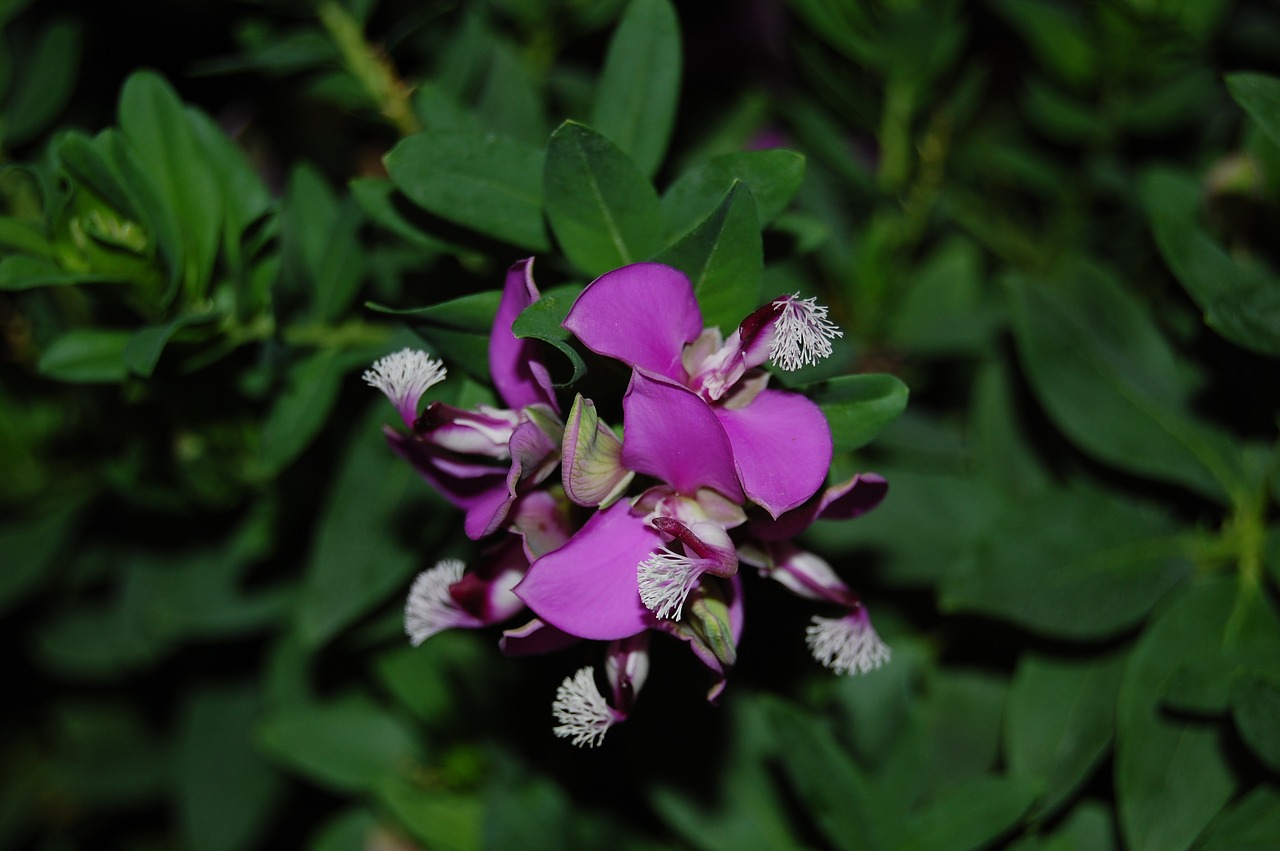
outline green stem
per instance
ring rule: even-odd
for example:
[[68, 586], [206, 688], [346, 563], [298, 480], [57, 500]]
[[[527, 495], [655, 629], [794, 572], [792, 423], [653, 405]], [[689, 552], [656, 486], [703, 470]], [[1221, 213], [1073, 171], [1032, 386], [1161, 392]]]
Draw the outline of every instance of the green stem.
[[913, 87], [899, 78], [890, 77], [886, 83], [885, 100], [879, 136], [881, 158], [878, 175], [881, 186], [890, 191], [896, 191], [905, 185], [910, 175], [912, 154], [910, 127], [915, 98]]
[[359, 23], [334, 0], [322, 0], [317, 9], [318, 15], [341, 53], [345, 66], [370, 97], [381, 113], [405, 136], [418, 132], [421, 128], [410, 102], [410, 89], [397, 74], [388, 58], [366, 41]]

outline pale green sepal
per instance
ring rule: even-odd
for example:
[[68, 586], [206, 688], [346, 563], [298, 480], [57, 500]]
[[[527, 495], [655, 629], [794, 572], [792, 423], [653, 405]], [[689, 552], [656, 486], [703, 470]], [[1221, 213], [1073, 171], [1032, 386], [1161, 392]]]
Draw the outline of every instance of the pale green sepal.
[[594, 403], [577, 394], [567, 420], [562, 445], [562, 474], [564, 490], [572, 501], [581, 506], [607, 508], [623, 494], [635, 475], [621, 464], [622, 443], [599, 419]]

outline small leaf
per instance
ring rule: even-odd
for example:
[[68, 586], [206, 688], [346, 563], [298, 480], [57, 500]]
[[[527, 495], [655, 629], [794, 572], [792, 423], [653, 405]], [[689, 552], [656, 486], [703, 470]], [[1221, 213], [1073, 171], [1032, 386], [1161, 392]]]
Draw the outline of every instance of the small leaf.
[[63, 110], [74, 90], [80, 62], [81, 27], [78, 22], [61, 20], [54, 22], [28, 42], [29, 49], [20, 59], [21, 74], [16, 78], [16, 85], [5, 102], [0, 129], [5, 149], [14, 150], [33, 140], [51, 124]]
[[1038, 792], [1037, 786], [1023, 779], [985, 775], [951, 787], [927, 806], [911, 815], [907, 840], [896, 847], [906, 851], [963, 851], [990, 847], [990, 843], [1013, 828], [1031, 805]]
[[291, 365], [283, 379], [283, 386], [261, 426], [258, 456], [264, 478], [271, 478], [288, 466], [305, 450], [315, 436], [323, 429], [336, 402], [343, 379], [348, 377], [353, 358], [350, 353], [341, 357], [334, 349], [322, 349]]
[[664, 194], [660, 202], [665, 237], [669, 242], [681, 238], [710, 215], [736, 183], [743, 183], [751, 192], [761, 227], [770, 224], [782, 213], [800, 188], [805, 171], [805, 158], [796, 152], [782, 149], [736, 152], [718, 156], [684, 173]]
[[731, 332], [741, 321], [762, 304], [763, 250], [759, 224], [750, 190], [736, 182], [718, 207], [699, 225], [654, 259], [684, 271], [691, 281], [707, 327], [718, 327], [724, 332]]
[[180, 329], [193, 325], [206, 323], [220, 318], [220, 314], [214, 311], [200, 313], [192, 313], [181, 316], [164, 325], [152, 326], [140, 329], [133, 333], [126, 345], [123, 352], [125, 364], [131, 373], [144, 378], [151, 376], [165, 346]]
[[584, 125], [566, 121], [552, 134], [544, 174], [544, 189], [548, 217], [559, 244], [571, 261], [584, 272], [592, 276], [651, 257], [662, 245], [660, 210], [657, 194], [650, 183], [622, 151], [607, 139]]
[[422, 788], [401, 779], [381, 784], [377, 791], [379, 800], [398, 820], [405, 830], [427, 848], [443, 851], [477, 851], [482, 848], [483, 825], [485, 812], [481, 800], [476, 796], [437, 789]]
[[663, 160], [674, 121], [680, 86], [682, 59], [679, 23], [674, 10], [667, 0], [632, 0], [620, 20], [609, 45], [594, 102], [590, 125], [619, 146], [646, 176], [652, 176]]
[[1253, 674], [1246, 674], [1236, 679], [1231, 695], [1231, 709], [1236, 728], [1244, 741], [1258, 758], [1273, 771], [1280, 772], [1280, 725], [1276, 724], [1280, 716], [1280, 679]]
[[76, 383], [116, 383], [124, 380], [128, 372], [123, 353], [134, 333], [129, 331], [104, 329], [77, 329], [68, 332], [54, 340], [44, 352], [37, 365], [38, 373], [54, 379]]
[[481, 383], [490, 383], [488, 364], [488, 351], [489, 339], [501, 296], [501, 291], [488, 290], [426, 307], [400, 310], [368, 303], [368, 309], [400, 317], [419, 335], [433, 346], [451, 370], [456, 366]]
[[905, 384], [895, 376], [884, 374], [865, 374], [840, 377], [801, 389], [821, 407], [831, 429], [835, 452], [851, 451], [869, 443], [887, 426], [900, 416], [906, 407], [909, 391]]
[[543, 222], [543, 174], [545, 155], [541, 150], [496, 134], [480, 135], [464, 131], [419, 133], [402, 140], [385, 158], [391, 182], [415, 204], [443, 219], [539, 254], [550, 250]]
[[1225, 79], [1228, 90], [1232, 97], [1264, 131], [1274, 144], [1280, 145], [1280, 80], [1272, 76], [1251, 72], [1239, 72], [1226, 75]]
[[519, 338], [531, 338], [541, 340], [553, 346], [568, 358], [573, 368], [572, 375], [564, 381], [555, 383], [556, 388], [574, 385], [586, 373], [586, 365], [576, 349], [567, 342], [572, 335], [560, 325], [582, 289], [573, 285], [555, 289], [543, 294], [539, 300], [529, 305], [517, 316], [512, 325], [512, 333]]

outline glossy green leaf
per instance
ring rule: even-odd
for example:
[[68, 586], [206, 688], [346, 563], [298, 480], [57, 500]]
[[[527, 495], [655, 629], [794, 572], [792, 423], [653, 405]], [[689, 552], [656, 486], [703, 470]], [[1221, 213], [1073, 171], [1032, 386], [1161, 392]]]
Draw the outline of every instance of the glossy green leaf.
[[497, 134], [479, 135], [464, 131], [418, 133], [400, 141], [384, 159], [392, 182], [412, 202], [442, 219], [528, 250], [541, 253], [550, 250], [543, 223], [543, 173], [545, 152]]
[[1141, 186], [1144, 205], [1162, 255], [1178, 280], [1204, 312], [1205, 322], [1229, 341], [1263, 354], [1280, 355], [1280, 280], [1259, 265], [1238, 262], [1212, 240], [1197, 223], [1201, 190], [1197, 183], [1171, 172], [1158, 170], [1146, 174]]
[[36, 368], [41, 374], [53, 379], [75, 383], [114, 383], [124, 380], [128, 372], [124, 356], [125, 349], [132, 337], [132, 332], [120, 330], [85, 328], [70, 331], [55, 339], [43, 353]]
[[664, 158], [675, 117], [681, 79], [682, 55], [679, 22], [668, 0], [632, 0], [621, 18], [609, 45], [594, 102], [589, 124], [623, 150], [645, 176], [652, 176]]
[[722, 154], [685, 172], [662, 194], [661, 205], [664, 237], [670, 242], [678, 240], [710, 216], [737, 182], [745, 184], [753, 196], [760, 225], [765, 226], [773, 222], [786, 208], [800, 188], [805, 172], [805, 157], [797, 152], [779, 149]]
[[516, 337], [541, 340], [554, 347], [569, 359], [573, 369], [572, 375], [563, 381], [554, 383], [558, 387], [572, 386], [586, 373], [586, 365], [577, 351], [569, 342], [571, 335], [561, 324], [581, 290], [577, 286], [560, 287], [542, 294], [541, 298], [527, 307], [517, 316], [512, 325], [512, 331]]
[[1044, 281], [1014, 276], [1007, 281], [1019, 358], [1038, 398], [1056, 425], [1078, 446], [1108, 464], [1139, 475], [1184, 486], [1210, 498], [1221, 499], [1224, 493], [1244, 487], [1231, 441], [1215, 429], [1194, 417], [1188, 409], [1188, 390], [1183, 384], [1172, 352], [1149, 317], [1149, 311], [1111, 275], [1096, 267], [1076, 265], [1056, 280]]
[[581, 124], [566, 122], [553, 132], [547, 154], [544, 181], [547, 214], [558, 243], [575, 266], [590, 276], [597, 276], [612, 269], [649, 258], [662, 246], [660, 209], [657, 194], [647, 179], [618, 147], [595, 131]]
[[1045, 492], [1010, 505], [978, 538], [969, 554], [954, 566], [943, 583], [941, 605], [948, 612], [977, 612], [1003, 618], [1042, 635], [1079, 640], [1095, 640], [1111, 636], [1139, 622], [1171, 587], [1189, 576], [1192, 570], [1166, 520], [1156, 513], [1102, 491], [1078, 490]]
[[1099, 657], [1082, 659], [1062, 659], [1026, 654], [1019, 663], [1011, 688], [1003, 726], [1004, 750], [1011, 775], [1037, 782], [1043, 793], [1035, 808], [1037, 813], [1052, 813], [1073, 794], [1105, 757], [1112, 742], [1116, 699], [1126, 657], [1118, 652]]
[[183, 710], [176, 739], [174, 777], [177, 782], [174, 790], [186, 846], [197, 851], [238, 851], [249, 848], [267, 824], [284, 789], [279, 776], [254, 748], [252, 733], [260, 708], [256, 689], [248, 686], [207, 686], [189, 697]]
[[804, 388], [804, 392], [820, 406], [831, 429], [835, 452], [842, 452], [859, 448], [870, 442], [905, 410], [909, 393], [907, 386], [897, 377], [886, 374], [866, 374], [840, 377]]
[[502, 293], [496, 290], [488, 290], [426, 307], [403, 310], [391, 309], [372, 304], [368, 305], [369, 309], [399, 317], [432, 345], [450, 369], [457, 367], [481, 383], [490, 383], [488, 367], [488, 342]]
[[272, 758], [315, 782], [335, 790], [350, 792], [369, 790], [397, 776], [410, 772], [422, 757], [421, 749], [411, 729], [365, 696], [353, 694], [329, 702], [281, 707], [265, 718], [258, 727], [256, 739], [259, 747]]
[[743, 184], [735, 183], [718, 207], [703, 222], [653, 259], [679, 269], [689, 277], [702, 312], [703, 322], [706, 327], [719, 327], [726, 336], [762, 304], [763, 248], [759, 223], [750, 190]]
[[1218, 580], [1192, 586], [1165, 607], [1140, 638], [1125, 670], [1117, 707], [1115, 785], [1122, 832], [1127, 847], [1139, 851], [1169, 851], [1188, 848], [1233, 795], [1237, 782], [1229, 765], [1217, 722], [1171, 715], [1161, 708], [1162, 692], [1185, 658], [1220, 645], [1236, 595], [1236, 584], [1229, 580]]

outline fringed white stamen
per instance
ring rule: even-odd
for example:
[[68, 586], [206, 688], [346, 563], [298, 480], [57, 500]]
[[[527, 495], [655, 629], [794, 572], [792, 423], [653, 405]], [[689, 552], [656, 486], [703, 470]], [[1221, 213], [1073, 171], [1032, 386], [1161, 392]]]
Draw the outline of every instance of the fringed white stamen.
[[657, 617], [677, 620], [681, 617], [683, 604], [705, 570], [699, 561], [664, 548], [655, 552], [647, 559], [639, 564], [637, 569], [639, 593], [642, 601]]
[[462, 578], [466, 565], [459, 559], [443, 559], [432, 568], [419, 574], [411, 587], [405, 609], [405, 630], [413, 646], [417, 646], [433, 635], [445, 629], [467, 623], [470, 619], [456, 607], [449, 593], [449, 587]]
[[805, 365], [812, 365], [830, 356], [832, 352], [831, 340], [843, 336], [843, 332], [827, 318], [828, 307], [817, 304], [815, 298], [799, 299], [799, 293], [774, 301], [774, 306], [781, 305], [781, 312], [775, 321], [769, 355], [769, 360], [783, 370], [794, 371]]
[[555, 719], [559, 724], [552, 730], [557, 737], [570, 738], [573, 745], [580, 747], [593, 747], [602, 743], [606, 731], [621, 718], [611, 709], [595, 684], [593, 667], [588, 666], [581, 669], [572, 677], [567, 677], [559, 687], [552, 708]]
[[838, 674], [864, 674], [879, 668], [890, 660], [892, 650], [879, 638], [864, 611], [860, 610], [840, 618], [826, 618], [814, 616], [811, 624], [806, 630], [806, 641], [816, 659], [826, 667]]
[[442, 361], [431, 358], [423, 351], [406, 348], [380, 359], [361, 375], [368, 384], [382, 391], [392, 402], [407, 420], [412, 420], [416, 415], [416, 408], [422, 396], [428, 389], [446, 378], [447, 372]]

